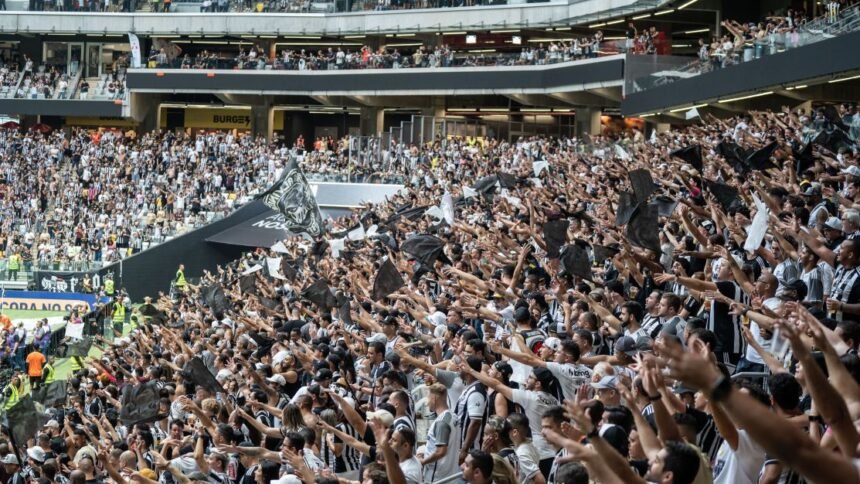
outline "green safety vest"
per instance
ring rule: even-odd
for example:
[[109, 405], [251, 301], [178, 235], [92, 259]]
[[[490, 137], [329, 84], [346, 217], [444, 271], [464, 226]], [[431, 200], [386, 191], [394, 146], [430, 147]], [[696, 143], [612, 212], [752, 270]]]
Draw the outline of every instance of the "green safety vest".
[[81, 357], [75, 356], [74, 356], [70, 358], [73, 373], [74, 372], [80, 371], [83, 367], [83, 362], [81, 361]]
[[18, 403], [19, 399], [19, 392], [17, 388], [11, 383], [6, 387], [12, 390], [9, 397], [5, 403], [3, 408], [8, 411]]
[[8, 270], [19, 270], [20, 266], [20, 256], [16, 254], [14, 254], [10, 256], [8, 263]]
[[175, 281], [176, 286], [180, 288], [184, 288], [187, 284], [184, 276], [184, 272], [182, 270], [178, 270], [176, 274], [176, 283]]
[[125, 306], [119, 301], [114, 302], [114, 310], [113, 314], [112, 319], [115, 323], [118, 322], [124, 322], [125, 318]]
[[43, 368], [43, 372], [44, 382], [46, 385], [54, 382], [55, 374], [54, 376], [55, 371], [53, 367], [50, 363], [46, 363]]
[[113, 296], [115, 290], [114, 281], [111, 279], [107, 279], [104, 285], [105, 289], [105, 293], [110, 296]]

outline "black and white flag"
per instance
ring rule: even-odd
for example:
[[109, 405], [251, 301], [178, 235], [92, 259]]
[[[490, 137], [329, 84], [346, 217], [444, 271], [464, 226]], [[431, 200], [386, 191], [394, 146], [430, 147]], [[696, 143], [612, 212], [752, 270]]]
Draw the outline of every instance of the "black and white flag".
[[288, 163], [281, 178], [276, 183], [257, 198], [262, 199], [265, 204], [283, 215], [287, 229], [296, 232], [305, 232], [313, 237], [317, 237], [323, 234], [323, 220], [317, 203], [311, 188], [300, 169], [294, 157]]

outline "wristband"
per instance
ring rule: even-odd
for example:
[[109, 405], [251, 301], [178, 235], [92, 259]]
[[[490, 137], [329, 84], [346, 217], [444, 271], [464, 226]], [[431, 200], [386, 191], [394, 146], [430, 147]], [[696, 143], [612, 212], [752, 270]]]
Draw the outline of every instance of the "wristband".
[[716, 403], [728, 396], [733, 388], [733, 384], [730, 378], [723, 376], [722, 375], [717, 382], [711, 389], [709, 393], [710, 396], [709, 399], [712, 403]]

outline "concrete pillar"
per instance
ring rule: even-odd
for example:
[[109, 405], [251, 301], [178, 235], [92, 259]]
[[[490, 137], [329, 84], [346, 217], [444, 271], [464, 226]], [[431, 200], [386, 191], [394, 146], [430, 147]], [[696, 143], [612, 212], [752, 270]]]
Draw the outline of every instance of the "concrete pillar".
[[384, 109], [373, 107], [362, 107], [360, 113], [360, 134], [363, 136], [378, 136], [382, 134], [384, 122]]
[[602, 132], [601, 125], [601, 110], [594, 108], [576, 108], [575, 120], [577, 135], [587, 134], [592, 135], [598, 135]]
[[253, 105], [251, 109], [251, 131], [254, 136], [265, 136], [267, 141], [271, 140], [273, 135], [274, 121], [274, 110], [269, 102], [258, 105]]
[[144, 93], [132, 92], [129, 103], [130, 107], [130, 117], [136, 121], [139, 125], [139, 133], [149, 132], [159, 128], [159, 124], [160, 106], [166, 97], [165, 95], [152, 93]]
[[436, 118], [441, 119], [445, 117], [445, 98], [442, 96], [433, 96], [430, 101], [431, 106], [426, 108], [422, 108], [422, 116], [431, 116]]

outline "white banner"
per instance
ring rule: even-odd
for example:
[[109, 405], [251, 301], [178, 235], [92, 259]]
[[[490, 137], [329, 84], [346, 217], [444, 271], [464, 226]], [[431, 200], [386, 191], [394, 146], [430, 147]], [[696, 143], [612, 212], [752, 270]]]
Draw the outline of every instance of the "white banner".
[[141, 49], [140, 42], [137, 36], [133, 33], [129, 33], [128, 36], [131, 49], [132, 64], [132, 68], [141, 68]]

